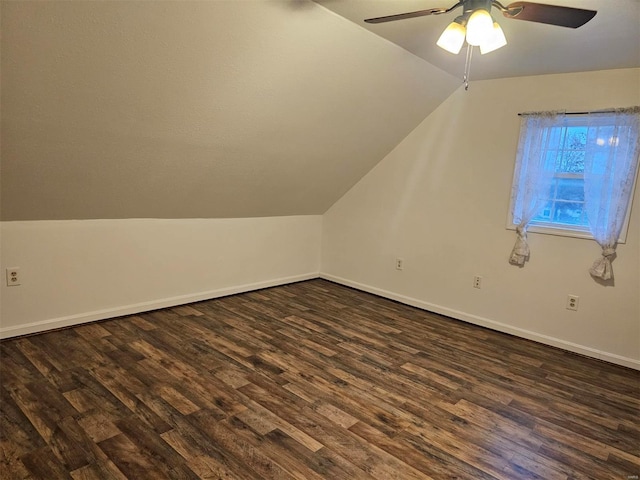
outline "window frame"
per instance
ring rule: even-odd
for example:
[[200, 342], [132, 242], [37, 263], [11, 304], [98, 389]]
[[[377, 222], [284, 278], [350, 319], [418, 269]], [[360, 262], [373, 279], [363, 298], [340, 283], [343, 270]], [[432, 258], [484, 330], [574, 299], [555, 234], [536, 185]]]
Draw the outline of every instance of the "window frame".
[[[593, 235], [588, 227], [550, 222], [546, 222], [538, 220], [532, 220], [527, 227], [527, 232], [584, 239], [594, 239]], [[640, 163], [634, 174], [633, 186], [626, 211], [625, 218], [618, 241], [619, 244], [625, 244], [638, 181], [640, 174]], [[515, 231], [518, 225], [513, 223], [513, 216], [515, 196], [509, 198], [508, 204], [506, 229]], [[571, 124], [570, 127], [576, 127], [588, 125], [589, 119], [589, 114], [578, 115], [570, 120]], [[511, 187], [513, 189], [516, 185], [515, 173], [517, 169], [517, 156], [515, 156], [513, 167]], [[557, 172], [556, 178], [571, 178], [572, 174], [567, 172], [561, 173]], [[565, 117], [564, 121], [568, 121]]]

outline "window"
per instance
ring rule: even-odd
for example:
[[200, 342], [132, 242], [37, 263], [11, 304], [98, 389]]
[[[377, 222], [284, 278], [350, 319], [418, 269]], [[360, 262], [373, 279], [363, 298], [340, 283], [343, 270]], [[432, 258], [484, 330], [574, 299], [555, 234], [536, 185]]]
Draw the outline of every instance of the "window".
[[610, 260], [614, 257], [616, 244], [624, 240], [628, 224], [631, 200], [638, 168], [638, 156], [640, 149], [640, 106], [615, 111], [573, 115], [553, 112], [532, 113], [523, 115], [512, 188], [509, 223], [509, 228], [516, 228], [518, 237], [509, 262], [522, 267], [530, 254], [526, 239], [527, 231], [576, 236], [595, 239], [603, 248], [604, 265], [598, 265], [598, 270], [606, 269], [610, 275]]
[[[545, 135], [540, 138], [540, 154], [544, 159], [543, 168], [549, 176], [549, 184], [537, 200], [539, 204], [535, 214], [528, 223], [528, 232], [546, 233], [586, 238], [594, 238], [590, 230], [585, 205], [584, 171], [588, 137], [590, 128], [609, 129], [609, 138], [596, 139], [600, 147], [616, 147], [613, 132], [613, 119], [606, 116], [596, 123], [601, 124], [596, 127], [590, 115], [578, 115], [574, 116], [560, 115], [546, 129]], [[522, 220], [525, 196], [522, 187], [527, 181], [528, 169], [521, 164], [514, 176], [513, 192], [509, 218], [509, 228], [515, 229]], [[626, 208], [625, 222], [618, 241], [625, 242], [630, 209]], [[526, 162], [531, 160], [523, 155], [518, 161]]]
[[550, 132], [551, 139], [544, 154], [547, 158], [548, 166], [553, 172], [553, 178], [550, 186], [543, 200], [543, 207], [530, 223], [542, 226], [548, 226], [573, 231], [588, 232], [588, 225], [584, 203], [584, 166], [587, 131], [587, 127], [580, 125], [581, 119], [574, 118], [567, 121], [567, 125], [553, 127]]

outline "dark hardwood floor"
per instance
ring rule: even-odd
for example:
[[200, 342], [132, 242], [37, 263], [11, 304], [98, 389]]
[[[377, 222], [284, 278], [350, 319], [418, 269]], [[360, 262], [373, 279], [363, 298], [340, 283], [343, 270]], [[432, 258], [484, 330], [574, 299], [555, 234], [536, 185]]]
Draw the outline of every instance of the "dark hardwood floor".
[[1, 478], [74, 479], [420, 479], [568, 479], [627, 480], [640, 476], [640, 372], [590, 359], [439, 316], [321, 280], [320, 279], [1, 342]]

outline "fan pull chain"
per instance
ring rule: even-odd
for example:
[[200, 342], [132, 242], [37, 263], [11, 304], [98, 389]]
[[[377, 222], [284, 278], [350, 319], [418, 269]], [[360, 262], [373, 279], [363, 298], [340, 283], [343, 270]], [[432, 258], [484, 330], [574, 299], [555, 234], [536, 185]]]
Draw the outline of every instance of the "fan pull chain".
[[465, 91], [467, 91], [469, 87], [469, 79], [471, 62], [473, 50], [473, 46], [468, 44], [467, 45], [465, 68], [464, 73], [463, 80], [465, 87]]

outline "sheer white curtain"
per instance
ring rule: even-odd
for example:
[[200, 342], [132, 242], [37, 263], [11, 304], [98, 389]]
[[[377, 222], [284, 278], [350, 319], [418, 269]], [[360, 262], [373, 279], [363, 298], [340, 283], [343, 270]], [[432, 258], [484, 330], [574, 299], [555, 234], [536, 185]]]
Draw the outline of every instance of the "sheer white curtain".
[[[634, 107], [605, 114], [591, 114], [587, 139], [584, 176], [585, 182], [585, 205], [590, 229], [595, 239], [602, 248], [602, 256], [596, 260], [590, 270], [590, 275], [603, 280], [613, 279], [611, 261], [615, 255], [616, 247], [631, 199], [640, 150], [639, 132], [640, 122], [640, 107]], [[612, 126], [612, 116], [615, 122]]]
[[548, 159], [546, 153], [549, 148], [549, 143], [553, 141], [552, 127], [557, 126], [564, 116], [564, 112], [539, 112], [522, 116], [519, 143], [516, 161], [516, 168], [512, 190], [512, 213], [513, 223], [517, 225], [516, 230], [517, 238], [509, 259], [509, 263], [519, 266], [523, 266], [529, 257], [530, 252], [526, 234], [527, 226], [543, 206], [553, 180], [555, 164], [555, 158]]

